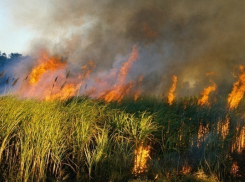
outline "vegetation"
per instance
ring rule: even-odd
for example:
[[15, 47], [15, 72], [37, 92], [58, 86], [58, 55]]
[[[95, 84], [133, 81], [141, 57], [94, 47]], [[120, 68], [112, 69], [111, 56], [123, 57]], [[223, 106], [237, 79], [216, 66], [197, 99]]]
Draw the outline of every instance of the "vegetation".
[[[0, 181], [133, 181], [236, 181], [244, 181], [244, 156], [243, 145], [238, 142], [244, 123], [244, 102], [236, 110], [229, 110], [226, 106], [226, 98], [215, 98], [209, 107], [197, 105], [197, 98], [181, 98], [169, 106], [166, 101], [151, 97], [144, 97], [134, 101], [130, 98], [125, 99], [119, 103], [105, 103], [84, 97], [74, 98], [64, 101], [50, 101], [22, 100], [10, 96], [0, 97]], [[141, 145], [148, 147], [150, 151], [150, 156], [147, 161], [147, 169], [139, 173], [133, 173], [135, 162], [135, 150]], [[228, 128], [224, 129], [220, 126], [226, 125], [229, 120]]]

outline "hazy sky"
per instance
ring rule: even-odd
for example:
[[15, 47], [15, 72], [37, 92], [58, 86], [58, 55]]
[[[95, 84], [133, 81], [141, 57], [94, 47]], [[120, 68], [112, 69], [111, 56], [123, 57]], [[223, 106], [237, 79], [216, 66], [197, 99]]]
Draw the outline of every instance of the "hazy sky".
[[12, 3], [15, 1], [1, 0], [0, 1], [0, 51], [9, 54], [12, 52], [25, 53], [27, 53], [27, 51], [29, 43], [34, 36], [34, 32], [29, 28], [24, 26], [18, 25], [17, 25], [15, 21], [19, 18], [17, 17], [12, 17], [10, 13], [12, 12]]
[[0, 51], [9, 54], [13, 51], [36, 58], [40, 50], [46, 50], [52, 55], [58, 55], [67, 60], [70, 71], [77, 72], [89, 61], [93, 60], [96, 65], [97, 74], [122, 64], [130, 53], [134, 45], [138, 46], [140, 58], [132, 69], [131, 78], [143, 74], [145, 80], [141, 87], [151, 92], [165, 93], [172, 82], [170, 77], [176, 74], [179, 83], [184, 83], [179, 85], [183, 88], [199, 83], [197, 94], [203, 90], [203, 83], [209, 84], [209, 78], [205, 77], [206, 72], [215, 72], [219, 76], [213, 80], [222, 90], [229, 89], [234, 81], [231, 72], [233, 67], [240, 64], [244, 65], [245, 55], [244, 49], [245, 45], [245, 26], [244, 22], [245, 12], [245, 1], [239, 0], [205, 0], [170, 0], [120, 0], [4, 0], [0, 0]]

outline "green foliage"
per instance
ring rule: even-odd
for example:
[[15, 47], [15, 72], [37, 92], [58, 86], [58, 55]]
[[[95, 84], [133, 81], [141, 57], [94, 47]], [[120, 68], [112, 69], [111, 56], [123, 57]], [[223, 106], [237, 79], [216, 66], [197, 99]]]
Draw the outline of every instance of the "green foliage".
[[[151, 97], [141, 98], [138, 102], [128, 98], [119, 103], [105, 104], [101, 102], [87, 98], [75, 98], [65, 101], [56, 100], [51, 102], [30, 100], [22, 100], [9, 96], [0, 98], [0, 181], [45, 181], [49, 180], [68, 181], [127, 181], [136, 178], [132, 173], [134, 163], [134, 152], [140, 144], [151, 146], [150, 157], [148, 164], [148, 172], [137, 177], [143, 180], [154, 180], [158, 175], [160, 181], [205, 181], [226, 180], [244, 179], [244, 175], [235, 177], [230, 174], [231, 165], [235, 158], [244, 158], [243, 154], [236, 153], [236, 148], [231, 154], [231, 146], [244, 123], [243, 109], [244, 103], [240, 105], [238, 109], [231, 111], [226, 108], [225, 99], [221, 98], [209, 107], [203, 107], [197, 106], [197, 98], [182, 98], [170, 106], [163, 100]], [[226, 118], [230, 118], [230, 129], [224, 139], [218, 129], [218, 124], [225, 124]], [[202, 180], [193, 175], [202, 169], [208, 178]], [[181, 172], [182, 167], [187, 164], [191, 167], [191, 174], [185, 175]], [[206, 132], [202, 137], [198, 137], [199, 130], [201, 125], [206, 128]]]

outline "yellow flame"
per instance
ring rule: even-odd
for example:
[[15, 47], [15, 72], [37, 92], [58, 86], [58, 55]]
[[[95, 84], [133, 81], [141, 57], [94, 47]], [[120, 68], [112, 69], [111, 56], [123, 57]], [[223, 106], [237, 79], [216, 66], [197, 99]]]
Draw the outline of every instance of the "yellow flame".
[[[67, 99], [66, 98], [74, 96], [78, 93], [82, 85], [84, 85], [90, 75], [91, 71], [95, 68], [95, 64], [91, 61], [86, 65], [81, 67], [82, 72], [78, 74], [66, 70], [67, 65], [59, 58], [49, 55], [49, 52], [42, 51], [40, 57], [37, 61], [33, 68], [30, 72], [28, 76], [28, 81], [22, 85], [19, 93], [24, 97], [33, 97], [42, 100]], [[134, 62], [138, 61], [138, 49], [133, 45], [133, 50], [129, 57], [129, 59], [122, 65], [120, 69], [112, 69], [110, 74], [103, 75], [97, 78], [93, 76], [92, 80], [87, 83], [85, 87], [81, 89], [84, 95], [87, 95], [94, 98], [98, 98], [107, 101], [105, 102], [117, 101], [121, 101], [126, 94], [132, 94], [135, 100], [137, 99], [140, 93], [140, 87], [143, 77], [144, 76], [140, 76], [136, 81], [127, 81], [127, 77], [130, 70]], [[113, 82], [114, 78], [116, 78], [116, 83]]]
[[127, 62], [125, 62], [119, 71], [117, 78], [117, 83], [110, 89], [105, 91], [100, 94], [99, 98], [105, 100], [106, 102], [117, 101], [119, 102], [120, 101], [124, 98], [125, 94], [127, 94], [131, 89], [135, 83], [133, 83], [125, 84], [126, 78], [130, 69], [135, 61], [137, 61], [138, 57], [138, 51], [136, 47], [137, 46], [133, 46], [133, 51], [130, 56]]
[[218, 122], [218, 127], [217, 125], [218, 134], [219, 132], [224, 140], [227, 135], [228, 135], [230, 126], [230, 120], [228, 116], [226, 116], [226, 118], [224, 122]]
[[50, 56], [47, 52], [43, 52], [41, 55], [41, 57], [37, 60], [38, 64], [37, 66], [33, 68], [30, 74], [29, 84], [33, 85], [37, 84], [44, 73], [50, 70], [53, 71], [62, 68], [64, 68], [66, 64], [61, 62], [58, 58]]
[[[27, 97], [35, 97], [43, 100], [43, 99], [48, 101], [52, 100], [57, 99], [63, 100], [76, 95], [81, 86], [84, 82], [85, 78], [89, 77], [90, 72], [94, 69], [95, 65], [92, 61], [88, 62], [85, 66], [81, 67], [82, 73], [78, 75], [69, 76], [70, 72], [67, 74], [65, 74], [66, 63], [62, 63], [60, 59], [50, 55], [46, 52], [41, 52], [41, 56], [37, 61], [38, 64], [31, 70], [29, 78], [29, 83], [28, 88], [29, 88]], [[22, 89], [21, 94], [26, 95], [26, 89]]]
[[201, 145], [205, 140], [207, 135], [208, 135], [209, 131], [209, 125], [208, 123], [205, 127], [203, 124], [204, 123], [200, 123], [199, 129], [198, 132], [198, 136], [197, 147], [199, 148]]
[[237, 108], [240, 102], [244, 95], [245, 89], [245, 74], [244, 67], [245, 66], [241, 65], [239, 66], [240, 72], [240, 73], [238, 81], [233, 84], [233, 89], [231, 93], [229, 94], [228, 99], [228, 107], [231, 109]]
[[236, 131], [235, 141], [232, 144], [232, 152], [237, 151], [238, 153], [242, 153], [242, 152], [245, 148], [245, 126], [243, 126], [240, 130], [239, 132], [239, 130], [240, 126], [237, 126]]
[[168, 101], [169, 105], [172, 105], [173, 101], [174, 100], [176, 96], [174, 92], [175, 92], [176, 87], [177, 83], [177, 76], [173, 75], [172, 79], [173, 83], [169, 91], [168, 96]]
[[136, 176], [143, 173], [148, 171], [148, 167], [147, 163], [150, 157], [150, 146], [144, 147], [143, 148], [143, 144], [140, 144], [138, 148], [136, 149], [134, 153], [135, 155], [134, 159], [134, 163], [133, 174], [137, 175]]
[[200, 99], [199, 97], [198, 104], [199, 105], [203, 106], [204, 105], [208, 105], [210, 104], [209, 101], [208, 102], [210, 92], [212, 92], [216, 90], [217, 86], [212, 80], [209, 81], [213, 84], [212, 85], [204, 89], [205, 90], [201, 93], [202, 97]]
[[70, 97], [75, 96], [76, 92], [77, 94], [78, 87], [77, 87], [73, 84], [68, 84], [66, 85], [61, 89], [57, 92], [53, 94], [52, 93], [46, 96], [45, 99], [47, 101], [51, 101], [57, 99], [64, 100]]

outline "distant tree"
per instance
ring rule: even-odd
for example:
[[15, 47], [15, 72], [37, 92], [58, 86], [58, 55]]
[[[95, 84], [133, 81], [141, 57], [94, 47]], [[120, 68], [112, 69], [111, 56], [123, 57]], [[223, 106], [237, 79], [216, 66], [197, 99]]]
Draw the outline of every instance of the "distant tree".
[[6, 53], [2, 53], [2, 55], [0, 51], [0, 67], [2, 67], [6, 61], [7, 59]]
[[10, 59], [21, 58], [22, 56], [22, 54], [16, 53], [13, 53], [9, 54], [9, 56]]
[[2, 53], [2, 56], [7, 58], [7, 57], [6, 53]]

